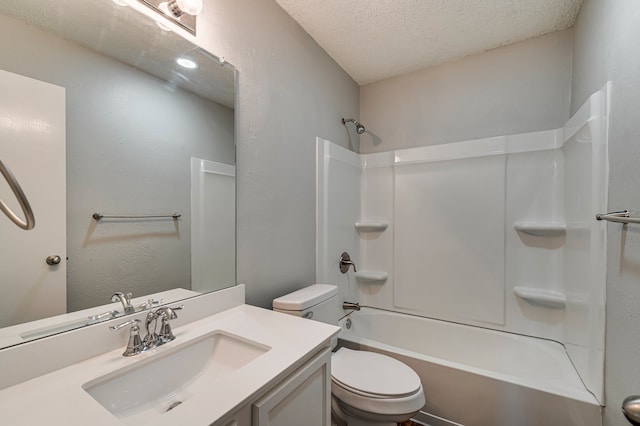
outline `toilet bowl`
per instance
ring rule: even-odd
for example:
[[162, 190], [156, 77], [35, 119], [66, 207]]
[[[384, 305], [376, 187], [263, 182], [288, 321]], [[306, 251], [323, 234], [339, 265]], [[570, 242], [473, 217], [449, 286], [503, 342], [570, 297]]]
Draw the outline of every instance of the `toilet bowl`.
[[[357, 426], [362, 425], [394, 425], [409, 419], [425, 405], [424, 392], [418, 375], [409, 367], [396, 359], [374, 352], [354, 350], [343, 347], [332, 353], [331, 365], [332, 420], [339, 425]], [[337, 325], [340, 314], [336, 285], [315, 284], [273, 300], [273, 310]]]

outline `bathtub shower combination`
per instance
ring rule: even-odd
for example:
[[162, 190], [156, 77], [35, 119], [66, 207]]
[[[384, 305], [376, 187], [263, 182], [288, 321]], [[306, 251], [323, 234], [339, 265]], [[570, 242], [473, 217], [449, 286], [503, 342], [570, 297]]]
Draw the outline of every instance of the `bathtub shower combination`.
[[[603, 400], [604, 312], [606, 260], [606, 226], [594, 217], [607, 209], [607, 133], [610, 90], [608, 86], [596, 94], [560, 129], [363, 155], [359, 155], [319, 138], [317, 144], [317, 282], [338, 284], [341, 299], [369, 307], [342, 319], [341, 345], [388, 353], [409, 365], [420, 375], [427, 401], [423, 409], [432, 425], [600, 425]], [[342, 274], [337, 263], [342, 252], [348, 251], [358, 270]]]

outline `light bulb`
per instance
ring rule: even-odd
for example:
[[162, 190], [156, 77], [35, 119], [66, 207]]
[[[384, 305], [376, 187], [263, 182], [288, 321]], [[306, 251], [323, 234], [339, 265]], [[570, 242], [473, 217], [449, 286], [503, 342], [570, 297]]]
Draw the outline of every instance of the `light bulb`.
[[203, 4], [202, 0], [176, 0], [177, 4], [184, 13], [191, 15], [195, 15], [199, 14], [202, 10]]
[[176, 61], [179, 65], [185, 68], [190, 69], [194, 69], [198, 68], [198, 64], [193, 61], [189, 59], [185, 58], [178, 58]]
[[159, 9], [166, 15], [171, 15], [171, 11], [170, 13], [168, 2], [162, 2], [158, 5], [158, 9]]

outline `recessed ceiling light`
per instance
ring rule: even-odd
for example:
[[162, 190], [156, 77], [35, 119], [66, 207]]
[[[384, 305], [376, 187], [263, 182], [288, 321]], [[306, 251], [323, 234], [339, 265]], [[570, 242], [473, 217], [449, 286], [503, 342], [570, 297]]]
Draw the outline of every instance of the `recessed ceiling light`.
[[198, 67], [197, 63], [192, 60], [185, 58], [178, 58], [176, 61], [179, 65], [185, 68], [190, 69], [194, 69], [198, 68]]

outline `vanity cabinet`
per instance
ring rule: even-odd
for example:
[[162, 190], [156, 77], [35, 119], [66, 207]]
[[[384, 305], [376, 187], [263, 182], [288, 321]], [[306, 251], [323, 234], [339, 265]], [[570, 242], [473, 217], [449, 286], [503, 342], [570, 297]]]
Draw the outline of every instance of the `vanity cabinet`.
[[251, 404], [247, 404], [239, 409], [234, 411], [230, 415], [226, 416], [220, 422], [216, 422], [211, 426], [218, 426], [216, 425], [227, 426], [247, 426], [251, 425]]
[[280, 426], [299, 425], [303, 424], [307, 426], [326, 426], [330, 424], [331, 384], [330, 362], [331, 356], [330, 349], [325, 348], [311, 360], [288, 377], [253, 404], [252, 415], [252, 426]]
[[330, 363], [331, 353], [329, 348], [324, 348], [311, 359], [286, 378], [264, 393], [260, 394], [253, 402], [245, 405], [231, 414], [223, 420], [215, 423], [223, 426], [289, 426], [294, 425], [317, 426], [330, 426], [331, 382]]

